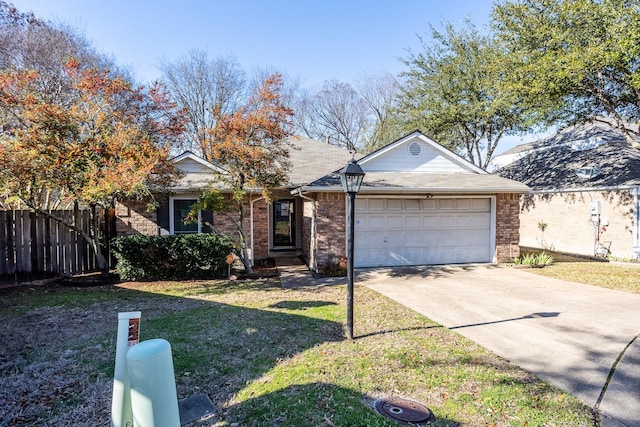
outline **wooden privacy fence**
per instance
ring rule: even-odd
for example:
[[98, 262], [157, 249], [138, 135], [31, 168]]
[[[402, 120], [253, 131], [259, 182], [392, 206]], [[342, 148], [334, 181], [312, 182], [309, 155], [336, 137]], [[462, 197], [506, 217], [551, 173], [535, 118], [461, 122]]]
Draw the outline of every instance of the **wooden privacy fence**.
[[[10, 277], [27, 278], [45, 276], [54, 276], [73, 275], [93, 272], [98, 270], [95, 254], [93, 250], [80, 234], [73, 231], [45, 215], [23, 210], [17, 211], [0, 211], [0, 277]], [[89, 230], [91, 220], [89, 211], [84, 210], [76, 212], [76, 224], [83, 230]], [[112, 234], [110, 215], [105, 215], [105, 220], [101, 220], [101, 227], [108, 241]], [[53, 214], [69, 222], [73, 219], [74, 211], [54, 211]], [[110, 258], [107, 254], [108, 263]]]

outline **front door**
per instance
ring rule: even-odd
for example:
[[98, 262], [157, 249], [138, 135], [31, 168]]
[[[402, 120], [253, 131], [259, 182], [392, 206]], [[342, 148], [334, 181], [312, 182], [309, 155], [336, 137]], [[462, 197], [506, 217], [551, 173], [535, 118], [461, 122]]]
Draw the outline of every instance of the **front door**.
[[282, 199], [273, 202], [273, 244], [274, 248], [295, 248], [295, 199]]

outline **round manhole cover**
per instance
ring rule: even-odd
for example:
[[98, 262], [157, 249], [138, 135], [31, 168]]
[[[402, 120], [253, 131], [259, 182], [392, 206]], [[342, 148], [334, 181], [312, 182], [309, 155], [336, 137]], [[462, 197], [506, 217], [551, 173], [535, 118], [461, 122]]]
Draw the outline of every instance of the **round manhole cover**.
[[435, 417], [430, 409], [419, 403], [407, 399], [399, 398], [383, 398], [375, 401], [374, 406], [375, 410], [382, 415], [403, 425], [422, 426], [434, 421]]

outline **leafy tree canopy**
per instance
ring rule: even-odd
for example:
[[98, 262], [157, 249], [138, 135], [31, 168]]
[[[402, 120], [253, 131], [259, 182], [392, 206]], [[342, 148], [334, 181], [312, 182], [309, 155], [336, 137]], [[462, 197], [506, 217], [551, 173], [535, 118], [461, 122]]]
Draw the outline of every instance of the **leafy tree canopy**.
[[499, 141], [504, 135], [519, 132], [528, 128], [527, 116], [518, 105], [518, 94], [504, 90], [503, 86], [508, 70], [504, 68], [503, 62], [506, 52], [494, 43], [493, 38], [481, 32], [467, 21], [467, 28], [457, 30], [451, 23], [446, 24], [443, 33], [432, 28], [431, 35], [432, 42], [428, 45], [423, 39], [423, 52], [412, 54], [405, 60], [408, 70], [403, 73], [404, 83], [397, 112], [401, 118], [406, 131], [420, 129], [451, 150], [462, 155], [479, 167], [486, 168]]
[[226, 184], [225, 191], [230, 191], [232, 195], [231, 203], [224, 203], [219, 189], [213, 188], [203, 194], [199, 202], [193, 207], [192, 215], [196, 214], [198, 209], [210, 209], [224, 212], [235, 223], [238, 233], [241, 258], [247, 271], [252, 271], [248, 257], [246, 233], [244, 227], [246, 192], [259, 192], [266, 200], [270, 199], [272, 189], [284, 185], [288, 177], [288, 145], [285, 138], [291, 135], [293, 111], [284, 104], [281, 91], [283, 86], [282, 76], [277, 73], [266, 78], [263, 83], [256, 86], [247, 103], [234, 112], [226, 113], [220, 108], [215, 109], [215, 126], [208, 130], [208, 138], [202, 149], [212, 161], [225, 172], [219, 175], [221, 182]]
[[504, 67], [509, 70], [507, 84], [510, 91], [520, 93], [528, 107], [535, 111], [538, 122], [548, 124], [565, 124], [599, 116], [608, 116], [629, 136], [633, 130], [625, 126], [623, 122], [637, 122], [640, 118], [640, 2], [636, 0], [520, 0], [502, 2], [495, 5], [493, 13], [493, 27], [499, 40], [511, 53]]
[[50, 210], [62, 203], [72, 206], [86, 205], [110, 207], [115, 199], [126, 197], [149, 196], [151, 186], [173, 179], [172, 166], [168, 160], [169, 147], [183, 130], [183, 119], [180, 113], [168, 99], [161, 87], [144, 88], [134, 87], [125, 79], [108, 75], [109, 71], [90, 68], [83, 69], [78, 61], [70, 60], [64, 67], [69, 88], [64, 103], [51, 102], [41, 89], [38, 71], [4, 69], [0, 73], [0, 112], [7, 118], [0, 133], [0, 193], [8, 203], [19, 203], [47, 215], [82, 234], [97, 250], [99, 246], [97, 229], [90, 235], [52, 215]]

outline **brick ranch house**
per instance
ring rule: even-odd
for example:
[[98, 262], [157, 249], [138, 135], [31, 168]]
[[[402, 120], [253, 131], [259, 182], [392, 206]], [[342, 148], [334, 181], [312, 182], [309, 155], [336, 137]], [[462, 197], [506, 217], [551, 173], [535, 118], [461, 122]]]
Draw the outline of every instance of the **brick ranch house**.
[[[520, 181], [529, 186], [533, 190], [521, 198], [521, 220], [520, 233], [522, 245], [585, 255], [610, 255], [621, 258], [637, 258], [640, 251], [640, 204], [638, 198], [640, 186], [640, 151], [629, 144], [621, 131], [610, 124], [603, 118], [594, 121], [570, 127], [539, 141], [520, 145], [496, 157], [493, 162], [498, 168], [494, 173], [500, 176]], [[637, 133], [638, 125], [629, 125], [634, 127]]]
[[[358, 160], [366, 175], [361, 190], [356, 199], [355, 267], [507, 262], [519, 256], [519, 195], [528, 192], [528, 187], [516, 181], [489, 174], [420, 133], [414, 132]], [[291, 137], [289, 141], [291, 169], [288, 184], [274, 190], [269, 204], [258, 194], [248, 194], [245, 201], [246, 212], [245, 225], [251, 263], [283, 253], [303, 255], [312, 270], [317, 271], [346, 253], [346, 198], [337, 172], [350, 160], [352, 154], [340, 148], [302, 137]], [[141, 203], [119, 204], [116, 209], [119, 236], [136, 233], [161, 234], [207, 232], [203, 222], [212, 223], [217, 231], [234, 235], [230, 222], [220, 213], [201, 212], [201, 224], [183, 224], [181, 219], [198, 196], [200, 190], [214, 183], [216, 166], [191, 153], [185, 153], [172, 160], [186, 174], [161, 201], [157, 211], [147, 212]]]

